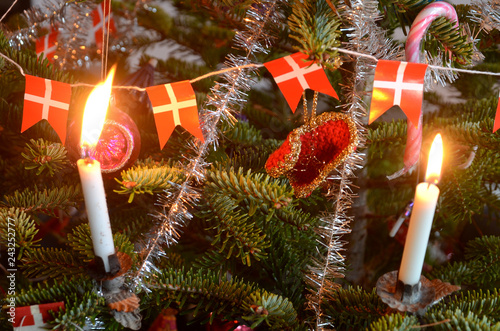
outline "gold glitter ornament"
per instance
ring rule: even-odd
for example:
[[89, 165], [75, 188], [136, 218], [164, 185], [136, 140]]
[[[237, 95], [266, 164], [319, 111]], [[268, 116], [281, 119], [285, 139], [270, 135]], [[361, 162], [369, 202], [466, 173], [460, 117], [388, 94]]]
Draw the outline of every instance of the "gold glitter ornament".
[[295, 191], [295, 195], [300, 198], [307, 197], [324, 181], [326, 177], [354, 151], [358, 142], [358, 137], [355, 124], [349, 116], [343, 113], [331, 112], [323, 113], [316, 117], [317, 92], [315, 92], [311, 114], [308, 119], [306, 101], [304, 96], [304, 125], [293, 130], [281, 146], [271, 154], [266, 163], [265, 168], [269, 175], [276, 177], [286, 175]]

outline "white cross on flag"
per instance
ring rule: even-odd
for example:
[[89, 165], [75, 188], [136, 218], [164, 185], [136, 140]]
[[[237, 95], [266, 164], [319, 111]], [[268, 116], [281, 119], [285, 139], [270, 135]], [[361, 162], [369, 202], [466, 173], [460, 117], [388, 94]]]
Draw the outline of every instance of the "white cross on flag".
[[331, 96], [338, 99], [338, 95], [331, 85], [321, 65], [313, 61], [308, 59], [308, 55], [299, 52], [294, 54], [265, 63], [264, 65], [272, 75], [274, 79], [294, 113], [305, 89], [311, 89]]
[[376, 68], [375, 73], [369, 119], [370, 124], [391, 107], [397, 105], [401, 108], [411, 122], [417, 127], [421, 111], [423, 95], [423, 86], [427, 64], [393, 61], [383, 60], [379, 60]]
[[92, 13], [93, 21], [93, 25], [92, 32], [94, 36], [96, 44], [99, 48], [103, 43], [103, 31], [108, 31], [109, 26], [109, 33], [116, 33], [116, 27], [113, 19], [110, 12], [110, 6], [111, 0], [104, 0]]
[[39, 55], [44, 52], [45, 57], [52, 63], [54, 56], [57, 49], [57, 39], [59, 32], [57, 28], [55, 29], [51, 28], [50, 32], [44, 36], [36, 40], [36, 54]]
[[202, 141], [205, 141], [200, 127], [196, 99], [195, 94], [190, 82], [187, 80], [168, 84], [160, 85], [146, 88], [150, 100], [153, 108], [153, 111], [161, 148], [164, 147], [176, 126], [180, 125], [189, 132]]
[[53, 319], [51, 312], [56, 313], [60, 310], [65, 310], [64, 302], [54, 302], [56, 303], [51, 303], [36, 305], [21, 307], [16, 307], [14, 313], [13, 321], [12, 325], [15, 331], [24, 331], [45, 330], [50, 325], [47, 323]]
[[62, 143], [65, 144], [68, 112], [71, 96], [71, 86], [68, 84], [38, 77], [26, 75], [26, 81], [22, 125], [21, 132], [23, 132], [43, 119], [47, 120], [57, 133]]

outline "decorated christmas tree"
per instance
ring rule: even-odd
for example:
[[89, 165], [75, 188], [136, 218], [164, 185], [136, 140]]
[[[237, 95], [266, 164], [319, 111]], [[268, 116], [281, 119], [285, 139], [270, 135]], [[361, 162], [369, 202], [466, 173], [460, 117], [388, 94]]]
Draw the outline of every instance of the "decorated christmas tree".
[[42, 0], [30, 9], [17, 11], [10, 0], [0, 23], [0, 158], [1, 194], [0, 217], [2, 329], [109, 330], [405, 330], [422, 328], [452, 330], [500, 330], [500, 186], [500, 114], [498, 78], [500, 74], [500, 1], [478, 0], [466, 5], [420, 0], [389, 1], [359, 0], [278, 1]]

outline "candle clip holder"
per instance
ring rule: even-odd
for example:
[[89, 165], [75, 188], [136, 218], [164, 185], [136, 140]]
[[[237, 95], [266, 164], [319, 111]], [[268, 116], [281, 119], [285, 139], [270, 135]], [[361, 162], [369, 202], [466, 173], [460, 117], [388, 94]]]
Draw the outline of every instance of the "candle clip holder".
[[102, 258], [97, 255], [89, 264], [88, 272], [91, 277], [98, 281], [104, 281], [113, 279], [123, 275], [125, 273], [130, 269], [132, 265], [132, 261], [131, 257], [127, 254], [122, 252], [118, 252], [114, 254], [108, 256], [108, 262], [110, 267], [110, 271], [108, 272], [105, 271], [104, 264]]
[[129, 271], [132, 265], [132, 258], [127, 254], [120, 251], [108, 257], [110, 268], [110, 272], [105, 272], [103, 262], [101, 257], [97, 256], [90, 262], [89, 269], [90, 276], [100, 283], [101, 287], [99, 291], [103, 296], [112, 316], [124, 327], [134, 330], [139, 330], [141, 327], [140, 301], [139, 297], [125, 286], [125, 281], [124, 274]]
[[406, 312], [415, 313], [424, 312], [427, 307], [436, 303], [446, 296], [460, 289], [460, 286], [449, 284], [438, 279], [430, 280], [421, 275], [419, 283], [412, 285], [405, 284], [398, 279], [398, 271], [391, 271], [381, 276], [378, 280], [376, 286], [377, 293], [383, 302], [392, 308], [402, 312]]

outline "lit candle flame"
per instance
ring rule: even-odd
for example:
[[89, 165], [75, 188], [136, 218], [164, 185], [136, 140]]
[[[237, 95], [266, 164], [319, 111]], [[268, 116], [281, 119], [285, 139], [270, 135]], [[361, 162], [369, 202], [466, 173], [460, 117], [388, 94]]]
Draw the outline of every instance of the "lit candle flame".
[[82, 124], [82, 131], [80, 143], [84, 150], [91, 146], [95, 146], [99, 139], [105, 120], [111, 94], [113, 77], [116, 69], [113, 66], [105, 82], [98, 84], [90, 94], [87, 100], [84, 112]]
[[437, 184], [440, 180], [443, 155], [443, 144], [441, 135], [437, 134], [431, 146], [429, 154], [428, 164], [426, 172], [425, 181], [429, 183]]

